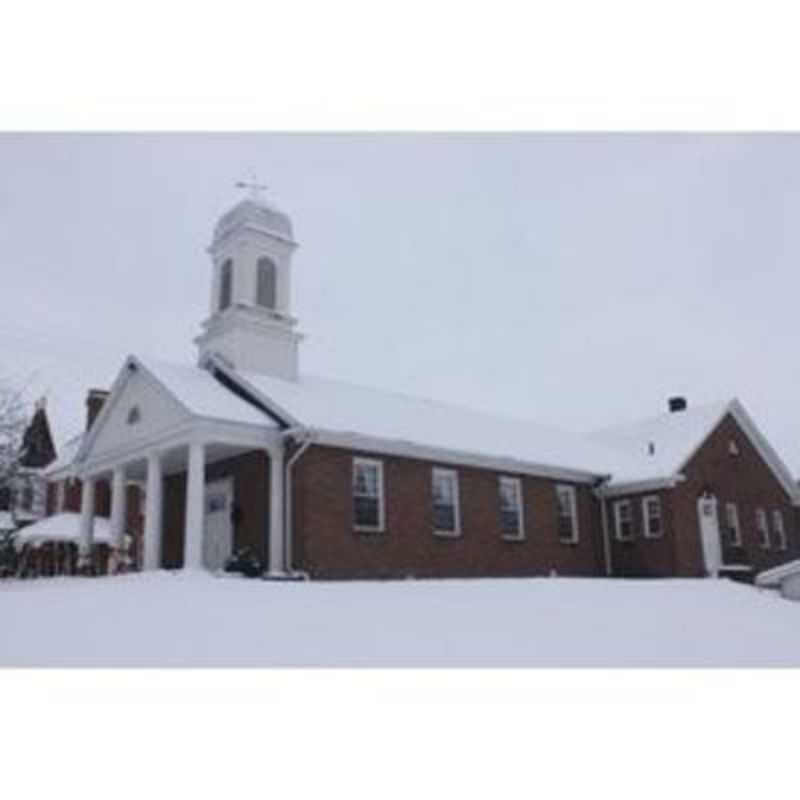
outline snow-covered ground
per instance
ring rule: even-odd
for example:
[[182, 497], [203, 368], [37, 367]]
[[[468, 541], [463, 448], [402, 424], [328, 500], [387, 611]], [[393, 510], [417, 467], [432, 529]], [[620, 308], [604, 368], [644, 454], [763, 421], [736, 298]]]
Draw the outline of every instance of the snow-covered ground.
[[800, 666], [800, 605], [780, 599], [775, 593], [724, 581], [696, 580], [625, 581], [561, 578], [398, 582], [280, 583], [196, 574], [165, 572], [109, 578], [63, 578], [0, 583], [0, 666], [729, 666]]

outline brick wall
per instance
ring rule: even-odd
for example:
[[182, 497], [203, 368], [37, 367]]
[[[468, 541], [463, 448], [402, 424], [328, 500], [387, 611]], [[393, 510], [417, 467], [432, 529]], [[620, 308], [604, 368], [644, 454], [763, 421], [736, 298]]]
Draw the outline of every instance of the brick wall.
[[[266, 548], [269, 520], [269, 459], [263, 451], [252, 451], [242, 455], [206, 466], [206, 483], [232, 476], [234, 488], [233, 525], [234, 551], [247, 546], [255, 551], [263, 561], [266, 557]], [[168, 568], [179, 568], [183, 565], [186, 476], [186, 471], [164, 477], [164, 506], [162, 564]]]
[[[673, 491], [661, 490], [609, 498], [606, 505], [607, 511], [608, 531], [611, 543], [613, 575], [627, 577], [664, 577], [674, 575], [677, 567], [674, 510], [672, 500]], [[643, 498], [652, 496], [658, 496], [661, 503], [662, 533], [659, 538], [644, 538], [645, 528]], [[631, 505], [633, 535], [631, 540], [621, 541], [617, 539], [615, 521], [615, 503], [628, 499]]]
[[[352, 491], [352, 459], [359, 453], [332, 447], [312, 446], [296, 465], [293, 490], [294, 566], [317, 578], [385, 577], [429, 577], [547, 575], [552, 569], [563, 575], [587, 575], [604, 574], [598, 502], [587, 485], [576, 485], [580, 537], [578, 544], [564, 544], [558, 540], [555, 480], [522, 476], [526, 540], [509, 542], [501, 537], [498, 485], [498, 472], [398, 457], [383, 457], [386, 529], [381, 533], [363, 533], [354, 529]], [[458, 469], [462, 537], [444, 539], [433, 534], [431, 468], [438, 465]]]
[[[720, 524], [724, 524], [724, 506], [726, 502], [736, 502], [743, 541], [741, 551], [724, 553], [724, 559], [745, 560], [757, 572], [800, 556], [800, 537], [798, 533], [796, 512], [782, 486], [739, 427], [734, 418], [728, 415], [706, 441], [684, 470], [687, 480], [675, 489], [673, 500], [677, 537], [678, 575], [691, 576], [704, 574], [696, 500], [707, 489], [717, 497]], [[772, 545], [769, 550], [761, 549], [755, 526], [755, 512], [760, 506], [768, 512]], [[789, 545], [788, 551], [777, 551], [771, 516], [774, 509], [782, 512]], [[728, 448], [732, 439], [740, 450], [738, 456], [731, 455]]]
[[[723, 548], [723, 561], [750, 564], [752, 574], [800, 556], [800, 531], [797, 512], [783, 488], [733, 418], [729, 414], [709, 436], [682, 473], [688, 478], [673, 489], [627, 496], [633, 505], [634, 541], [620, 542], [615, 539], [614, 504], [619, 498], [608, 499], [608, 522], [612, 545], [612, 558], [615, 576], [670, 576], [694, 577], [705, 575], [697, 507], [698, 497], [707, 490], [717, 497], [720, 526], [725, 522], [725, 503], [734, 502], [737, 506], [743, 544], [742, 548]], [[642, 498], [649, 493], [661, 496], [664, 527], [664, 537], [652, 540], [643, 538]], [[756, 508], [763, 508], [768, 513], [772, 543], [768, 551], [761, 547], [755, 524]], [[772, 524], [772, 510], [782, 511], [789, 547], [785, 552], [777, 549]], [[729, 446], [733, 439], [740, 455], [731, 455]]]

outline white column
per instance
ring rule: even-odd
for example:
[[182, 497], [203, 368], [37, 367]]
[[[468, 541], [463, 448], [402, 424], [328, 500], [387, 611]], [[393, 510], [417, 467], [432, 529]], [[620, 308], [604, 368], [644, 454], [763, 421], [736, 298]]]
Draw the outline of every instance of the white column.
[[278, 575], [285, 574], [284, 533], [284, 467], [281, 447], [274, 447], [269, 450], [270, 464], [270, 499], [269, 540], [268, 556], [269, 554], [268, 573]]
[[161, 566], [162, 522], [162, 506], [163, 480], [161, 458], [160, 454], [156, 453], [147, 457], [147, 473], [145, 515], [143, 570], [158, 570]]
[[203, 568], [204, 513], [205, 495], [205, 445], [201, 442], [192, 442], [189, 447], [188, 472], [187, 476], [184, 542], [184, 568]]
[[110, 524], [113, 548], [121, 550], [124, 546], [126, 507], [126, 479], [125, 468], [121, 466], [114, 469], [111, 490], [111, 513]]
[[90, 562], [94, 544], [95, 485], [95, 478], [87, 476], [83, 479], [81, 501], [81, 518], [78, 562], [80, 566], [85, 566]]

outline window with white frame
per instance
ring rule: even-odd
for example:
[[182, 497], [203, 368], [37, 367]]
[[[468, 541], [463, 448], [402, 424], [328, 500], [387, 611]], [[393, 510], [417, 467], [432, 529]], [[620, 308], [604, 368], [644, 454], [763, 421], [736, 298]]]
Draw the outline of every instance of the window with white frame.
[[652, 495], [643, 498], [642, 505], [642, 510], [644, 525], [644, 538], [660, 538], [663, 534], [663, 523], [660, 497], [656, 495]]
[[456, 471], [442, 468], [434, 468], [432, 472], [433, 518], [434, 531], [437, 535], [454, 537], [460, 535], [460, 521], [458, 475]]
[[576, 492], [574, 486], [562, 485], [556, 485], [559, 540], [564, 543], [577, 543], [579, 538], [576, 497]]
[[742, 544], [741, 532], [739, 522], [738, 509], [735, 503], [730, 502], [725, 504], [725, 524], [726, 544], [733, 547], [740, 547]]
[[756, 528], [759, 542], [761, 547], [764, 549], [770, 549], [770, 540], [769, 529], [766, 511], [762, 508], [758, 508], [755, 513]]
[[383, 465], [381, 461], [361, 458], [354, 458], [353, 465], [353, 487], [354, 521], [356, 530], [379, 532], [384, 530], [384, 504]]
[[614, 503], [615, 529], [615, 536], [617, 540], [622, 541], [633, 540], [633, 527], [632, 506], [630, 500], [619, 500]]
[[499, 481], [499, 486], [501, 521], [501, 530], [503, 538], [517, 540], [524, 539], [523, 505], [522, 498], [522, 481], [518, 478], [500, 476]]
[[786, 550], [788, 547], [788, 542], [786, 534], [782, 512], [778, 510], [773, 510], [773, 525], [776, 536], [777, 545], [780, 550]]

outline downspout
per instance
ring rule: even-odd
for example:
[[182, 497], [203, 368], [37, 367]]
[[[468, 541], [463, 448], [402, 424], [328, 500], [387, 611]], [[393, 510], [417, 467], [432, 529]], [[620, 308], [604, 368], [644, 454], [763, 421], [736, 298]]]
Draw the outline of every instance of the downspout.
[[285, 446], [291, 438], [297, 439], [301, 444], [297, 451], [289, 458], [285, 465], [284, 484], [284, 529], [283, 533], [284, 539], [284, 570], [288, 576], [307, 579], [308, 575], [304, 572], [294, 570], [292, 565], [293, 561], [293, 554], [292, 549], [293, 535], [292, 510], [293, 506], [292, 497], [292, 478], [294, 466], [313, 442], [314, 432], [310, 429], [302, 427], [293, 427], [282, 432], [282, 441]]
[[612, 475], [608, 475], [601, 478], [596, 485], [594, 489], [595, 496], [600, 500], [601, 508], [603, 543], [606, 576], [609, 577], [613, 575], [613, 569], [610, 538], [608, 527], [607, 506], [605, 492], [602, 490], [607, 486], [611, 479]]

